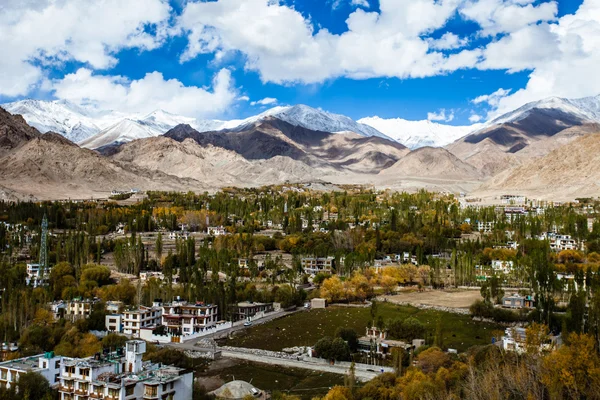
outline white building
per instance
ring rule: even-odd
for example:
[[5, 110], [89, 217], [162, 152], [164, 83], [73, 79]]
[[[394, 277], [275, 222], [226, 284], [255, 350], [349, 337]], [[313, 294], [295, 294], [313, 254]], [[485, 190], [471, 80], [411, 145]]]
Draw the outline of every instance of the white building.
[[93, 309], [93, 306], [96, 301], [88, 299], [83, 300], [79, 299], [74, 299], [65, 303], [64, 318], [73, 322], [79, 319], [85, 319], [89, 318]]
[[171, 366], [163, 366], [149, 362], [143, 362], [142, 357], [146, 350], [146, 342], [138, 340], [127, 341], [124, 354], [120, 349], [116, 352], [108, 354], [99, 354], [94, 357], [86, 358], [64, 358], [60, 370], [59, 399], [66, 400], [102, 399], [111, 400], [156, 399], [183, 400], [191, 400], [193, 391], [193, 373]]
[[134, 337], [139, 337], [141, 328], [148, 327], [157, 326], [161, 324], [162, 314], [162, 307], [156, 303], [151, 307], [141, 306], [137, 309], [125, 311], [123, 315], [123, 333], [132, 335]]
[[50, 268], [45, 269], [40, 267], [40, 263], [28, 263], [26, 267], [27, 267], [27, 271], [26, 284], [35, 287], [41, 286], [45, 286], [49, 283]]
[[25, 357], [0, 363], [0, 386], [9, 388], [16, 383], [20, 375], [30, 372], [35, 372], [40, 374], [47, 379], [52, 387], [59, 383], [59, 373], [61, 364], [62, 356], [55, 356], [53, 352], [46, 353], [29, 357]]
[[477, 229], [479, 232], [486, 233], [491, 233], [493, 230], [495, 223], [490, 221], [484, 222], [486, 221], [478, 221], [477, 224]]
[[302, 268], [305, 274], [314, 275], [318, 273], [322, 273], [331, 274], [335, 265], [335, 257], [303, 257], [301, 261]]
[[208, 227], [207, 230], [208, 235], [215, 236], [217, 236], [226, 235], [227, 233], [224, 227], [223, 226], [220, 226], [216, 227]]
[[109, 314], [105, 316], [105, 322], [106, 330], [110, 332], [122, 333], [124, 329], [123, 320], [123, 315], [121, 314]]
[[501, 273], [508, 274], [512, 272], [514, 268], [514, 263], [513, 261], [493, 260], [492, 263], [492, 268], [495, 273]]
[[179, 335], [188, 335], [204, 331], [217, 325], [218, 319], [218, 306], [211, 304], [206, 304], [199, 302], [192, 304], [180, 299], [168, 304], [162, 305], [162, 325], [166, 326], [169, 333]]

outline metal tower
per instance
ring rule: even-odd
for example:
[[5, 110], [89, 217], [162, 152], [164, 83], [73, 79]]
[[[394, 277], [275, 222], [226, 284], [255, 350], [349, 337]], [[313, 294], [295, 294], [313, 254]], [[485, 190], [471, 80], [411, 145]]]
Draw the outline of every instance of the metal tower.
[[41, 235], [40, 254], [39, 263], [40, 275], [43, 276], [49, 266], [48, 263], [47, 240], [48, 232], [48, 222], [47, 217], [48, 216], [44, 215], [41, 226]]

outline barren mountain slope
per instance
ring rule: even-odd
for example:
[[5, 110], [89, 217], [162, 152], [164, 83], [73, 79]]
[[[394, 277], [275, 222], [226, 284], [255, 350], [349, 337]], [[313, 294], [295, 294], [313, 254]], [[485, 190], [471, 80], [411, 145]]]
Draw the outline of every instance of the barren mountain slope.
[[189, 126], [181, 124], [164, 135], [175, 140], [180, 141], [190, 138], [202, 146], [211, 145], [234, 151], [249, 160], [264, 160], [279, 156], [286, 156], [316, 168], [329, 168], [348, 169], [354, 171], [375, 173], [384, 168], [388, 167], [409, 151], [404, 145], [378, 137], [366, 137], [353, 133], [334, 133], [315, 131], [299, 126], [295, 126], [275, 118], [271, 117], [258, 122], [242, 131], [198, 132]]
[[0, 184], [17, 192], [32, 194], [38, 198], [88, 198], [92, 196], [105, 196], [113, 190], [127, 190], [134, 187], [144, 190], [179, 190], [204, 189], [204, 186], [195, 181], [176, 178], [157, 171], [150, 172], [138, 168], [119, 165], [89, 150], [82, 149], [63, 138], [57, 140], [56, 134], [45, 134], [28, 142], [0, 159]]
[[337, 173], [333, 168], [315, 169], [301, 162], [288, 157], [277, 156], [264, 160], [247, 160], [235, 152], [211, 145], [201, 146], [191, 139], [185, 139], [182, 143], [166, 137], [158, 137], [134, 141], [120, 147], [111, 158], [124, 164], [129, 163], [145, 169], [159, 171], [172, 175], [184, 178], [192, 178], [212, 187], [220, 187], [233, 185], [240, 186], [253, 186], [264, 184], [315, 179], [326, 173]]
[[39, 131], [26, 123], [22, 116], [18, 115], [13, 115], [0, 107], [0, 157], [1, 157], [12, 150], [22, 145], [28, 141], [41, 135]]
[[391, 167], [385, 170], [381, 171], [379, 175], [383, 177], [424, 177], [445, 179], [466, 180], [476, 180], [481, 178], [482, 174], [473, 166], [460, 160], [446, 149], [440, 148], [424, 147], [413, 151], [402, 158]]
[[544, 198], [572, 198], [580, 196], [600, 196], [600, 170], [598, 166], [600, 162], [600, 134], [588, 134], [554, 150], [545, 156], [531, 161], [513, 169], [505, 171], [490, 179], [477, 190], [477, 194], [484, 195], [494, 193], [512, 193], [516, 192]]

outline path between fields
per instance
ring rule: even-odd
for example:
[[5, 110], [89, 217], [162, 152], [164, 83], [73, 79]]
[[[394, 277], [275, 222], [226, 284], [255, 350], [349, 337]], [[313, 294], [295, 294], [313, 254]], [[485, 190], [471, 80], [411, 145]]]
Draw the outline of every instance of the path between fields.
[[[277, 365], [292, 368], [298, 368], [344, 375], [349, 371], [345, 366], [320, 364], [303, 361], [298, 361], [294, 360], [277, 358], [227, 350], [221, 350], [223, 357], [239, 359], [273, 365]], [[358, 380], [365, 382], [374, 378], [380, 373], [373, 371], [355, 370], [355, 375]], [[381, 368], [374, 365], [373, 369]]]

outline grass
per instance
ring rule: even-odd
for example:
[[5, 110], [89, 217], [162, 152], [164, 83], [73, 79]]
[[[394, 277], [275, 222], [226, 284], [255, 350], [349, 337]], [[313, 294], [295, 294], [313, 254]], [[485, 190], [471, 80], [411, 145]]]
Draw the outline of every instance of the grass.
[[[330, 308], [296, 313], [243, 331], [224, 343], [231, 346], [263, 349], [277, 351], [287, 347], [300, 346], [312, 346], [321, 338], [325, 336], [333, 336], [338, 327], [349, 327], [355, 329], [360, 335], [364, 335], [365, 330], [371, 319], [369, 308], [348, 308], [335, 306]], [[390, 319], [414, 317], [424, 324], [427, 330], [426, 344], [432, 344], [437, 324], [439, 319], [444, 334], [443, 341], [444, 347], [465, 351], [472, 346], [490, 344], [493, 330], [502, 329], [500, 325], [472, 321], [469, 316], [432, 310], [424, 310], [409, 306], [402, 306], [380, 303], [378, 307], [378, 315], [385, 321]]]
[[271, 392], [279, 391], [299, 396], [304, 399], [310, 399], [316, 396], [323, 396], [328, 392], [329, 388], [335, 385], [343, 385], [344, 381], [344, 377], [340, 375], [303, 369], [289, 368], [271, 365], [241, 361], [240, 363], [223, 369], [218, 372], [219, 377], [226, 382], [236, 379], [251, 382], [254, 387]]

